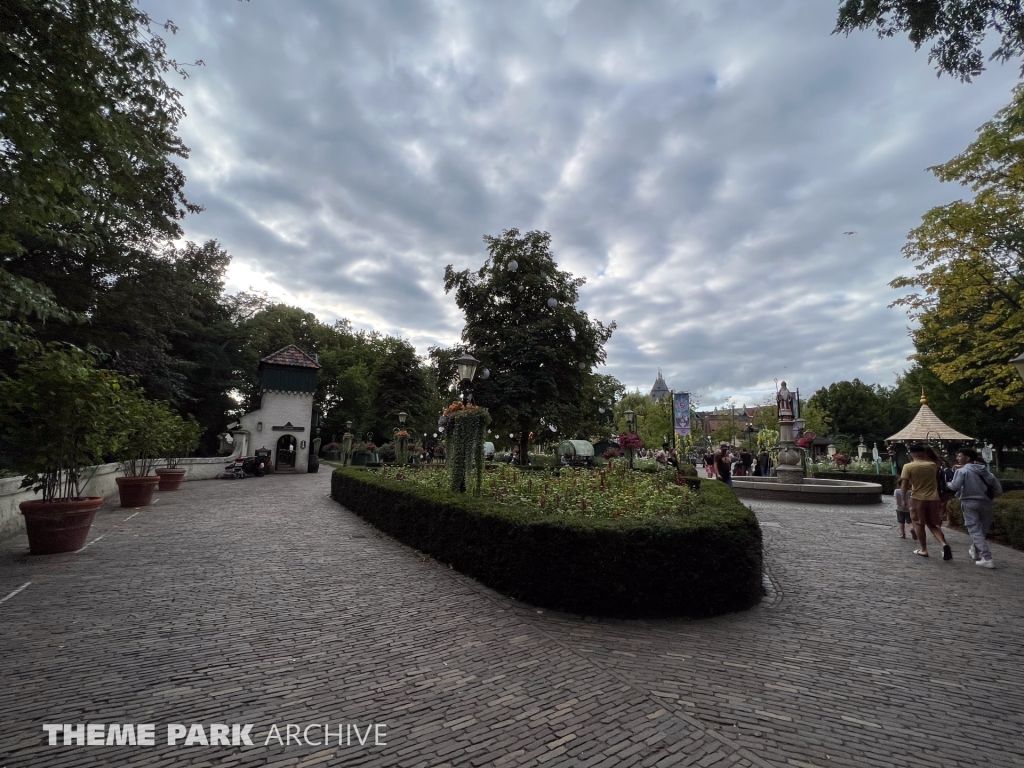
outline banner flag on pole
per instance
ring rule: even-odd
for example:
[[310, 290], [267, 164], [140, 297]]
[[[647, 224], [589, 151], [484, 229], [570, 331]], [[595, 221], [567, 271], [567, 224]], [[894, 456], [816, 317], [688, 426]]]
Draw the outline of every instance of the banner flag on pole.
[[681, 393], [672, 393], [673, 415], [674, 430], [677, 435], [681, 436], [685, 436], [689, 435], [691, 430], [690, 421], [689, 393], [683, 392]]

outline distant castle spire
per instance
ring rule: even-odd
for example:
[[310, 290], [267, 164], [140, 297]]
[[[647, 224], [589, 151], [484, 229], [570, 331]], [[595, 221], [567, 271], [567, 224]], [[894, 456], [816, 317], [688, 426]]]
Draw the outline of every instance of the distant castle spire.
[[663, 377], [660, 368], [655, 382], [650, 393], [650, 399], [656, 403], [668, 395], [670, 391]]

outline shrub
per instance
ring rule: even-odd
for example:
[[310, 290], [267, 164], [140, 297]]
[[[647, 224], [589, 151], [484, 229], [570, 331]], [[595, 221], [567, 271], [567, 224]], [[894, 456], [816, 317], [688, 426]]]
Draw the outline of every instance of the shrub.
[[[1024, 490], [1016, 490], [1007, 492], [995, 500], [995, 505], [993, 525], [987, 536], [990, 540], [1005, 544], [1019, 550], [1024, 550]], [[953, 498], [947, 507], [950, 524], [960, 527], [964, 525], [962, 512], [959, 500]]]
[[701, 501], [694, 513], [682, 519], [604, 519], [550, 516], [526, 507], [497, 504], [489, 500], [379, 477], [356, 468], [336, 469], [332, 476], [332, 498], [388, 534], [509, 596], [552, 609], [595, 615], [622, 616], [707, 616], [748, 608], [760, 600], [762, 563], [761, 532], [754, 514], [742, 505], [726, 485], [714, 482], [701, 483]]
[[691, 464], [683, 462], [680, 462], [679, 471], [683, 476], [688, 477], [697, 477], [698, 475], [696, 468]]

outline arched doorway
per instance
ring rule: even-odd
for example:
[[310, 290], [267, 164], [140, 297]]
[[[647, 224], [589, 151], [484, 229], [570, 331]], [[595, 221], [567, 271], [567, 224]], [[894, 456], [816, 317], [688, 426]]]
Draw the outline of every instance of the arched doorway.
[[277, 446], [275, 466], [278, 469], [294, 469], [296, 461], [296, 453], [297, 447], [295, 438], [290, 435], [283, 435], [277, 442]]

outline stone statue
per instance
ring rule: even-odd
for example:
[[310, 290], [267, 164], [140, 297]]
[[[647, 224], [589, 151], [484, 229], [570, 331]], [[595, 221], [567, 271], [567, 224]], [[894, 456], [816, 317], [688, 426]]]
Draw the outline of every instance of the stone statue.
[[780, 389], [777, 394], [777, 401], [778, 417], [780, 421], [792, 421], [794, 418], [794, 399], [793, 394], [787, 388], [787, 383], [783, 381]]

